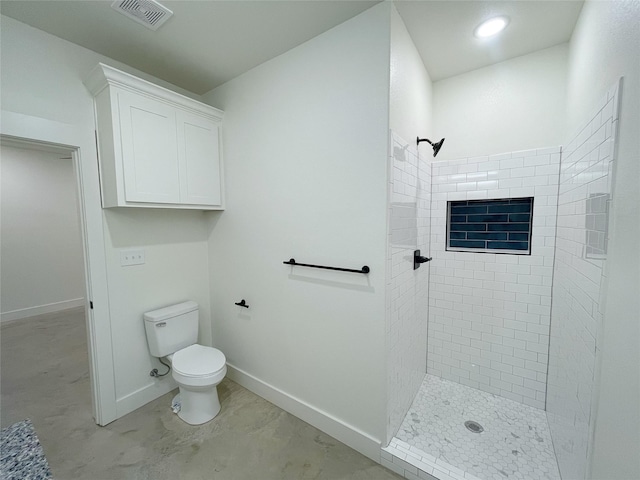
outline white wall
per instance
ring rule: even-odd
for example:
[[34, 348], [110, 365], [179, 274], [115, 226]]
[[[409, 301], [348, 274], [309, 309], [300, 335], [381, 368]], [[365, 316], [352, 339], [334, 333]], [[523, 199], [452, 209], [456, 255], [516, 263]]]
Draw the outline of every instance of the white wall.
[[[150, 369], [160, 365], [149, 355], [141, 316], [144, 311], [187, 299], [197, 300], [201, 308], [201, 339], [205, 344], [210, 342], [210, 327], [207, 245], [208, 231], [207, 216], [199, 212], [177, 212], [165, 210], [139, 211], [133, 209], [103, 210], [106, 240], [107, 269], [113, 342], [118, 416], [122, 415], [173, 388], [174, 384], [170, 378], [155, 380], [149, 376]], [[2, 47], [1, 100], [3, 110], [49, 119], [75, 125], [88, 136], [93, 137], [94, 115], [92, 97], [81, 82], [98, 62], [104, 62], [184, 94], [181, 90], [98, 54], [25, 25], [2, 15], [1, 43]], [[145, 248], [146, 265], [128, 267], [120, 267], [119, 250], [132, 247]]]
[[[390, 128], [401, 138], [408, 142], [414, 142], [417, 137], [433, 139], [432, 120], [433, 101], [432, 96], [432, 83], [428, 73], [402, 19], [394, 6], [391, 11], [391, 45], [390, 68]], [[425, 143], [421, 143], [419, 149], [427, 159], [431, 159], [431, 147]]]
[[62, 154], [32, 149], [14, 147], [2, 145], [0, 151], [1, 173], [1, 255], [1, 304], [3, 321], [56, 311], [83, 305], [85, 293], [83, 255], [78, 211], [76, 179], [71, 159], [61, 159]]
[[[142, 210], [121, 208], [105, 210], [106, 240], [109, 287], [112, 328], [116, 336], [113, 345], [116, 380], [116, 395], [118, 399], [118, 414], [137, 408], [140, 398], [152, 399], [154, 394], [163, 391], [149, 375], [151, 368], [164, 369], [148, 352], [142, 317], [144, 312], [186, 300], [196, 301], [200, 307], [200, 329], [199, 342], [211, 345], [210, 334], [208, 256], [208, 227], [206, 214], [201, 212], [146, 209]], [[120, 251], [133, 248], [145, 250], [145, 265], [120, 267]], [[139, 393], [141, 388], [149, 390], [145, 393]], [[174, 384], [168, 377], [168, 387]]]
[[[214, 344], [224, 352], [231, 366], [229, 375], [358, 449], [379, 457], [379, 445], [384, 437], [386, 386], [384, 340], [386, 196], [389, 76], [389, 4], [383, 3], [204, 95], [207, 102], [225, 111], [224, 139], [226, 168], [227, 208], [212, 225], [209, 247]], [[283, 265], [291, 257], [302, 263], [358, 268], [366, 264], [372, 269], [369, 275], [328, 271]], [[251, 305], [249, 309], [234, 306], [242, 297]]]
[[[428, 373], [542, 409], [545, 405], [551, 295], [560, 147], [546, 148], [432, 163], [432, 235], [431, 248], [433, 256], [430, 288]], [[449, 201], [511, 198], [534, 197], [532, 222], [531, 255], [523, 255], [446, 251], [447, 233], [447, 205]]]
[[595, 399], [595, 407], [592, 414], [595, 419], [595, 435], [593, 441], [590, 479], [626, 479], [635, 477], [640, 469], [638, 453], [640, 449], [640, 368], [640, 309], [638, 292], [640, 288], [640, 261], [637, 240], [640, 235], [640, 199], [638, 187], [640, 183], [640, 146], [638, 138], [640, 127], [640, 6], [637, 1], [624, 0], [612, 2], [586, 1], [572, 37], [569, 60], [567, 99], [568, 133], [574, 134], [578, 127], [590, 119], [594, 108], [610, 87], [620, 76], [624, 77], [619, 124], [619, 134], [611, 208], [610, 240], [605, 273], [607, 278], [600, 361], [600, 383]]
[[437, 82], [433, 85], [435, 138], [439, 139], [445, 136], [446, 140], [437, 158], [441, 160], [470, 157], [480, 154], [491, 154], [537, 148], [541, 145], [560, 145], [563, 139], [566, 98], [565, 94], [568, 45], [564, 44], [496, 64]]
[[387, 360], [387, 444], [399, 428], [420, 386], [426, 372], [427, 324], [429, 264], [425, 264], [418, 270], [413, 271], [413, 251], [420, 248], [422, 256], [429, 256], [431, 173], [429, 148], [424, 149], [424, 158], [419, 155], [415, 138], [430, 135], [432, 103], [430, 78], [401, 17], [393, 6], [391, 14], [390, 86], [389, 113], [391, 133], [389, 160], [388, 226], [386, 326]]

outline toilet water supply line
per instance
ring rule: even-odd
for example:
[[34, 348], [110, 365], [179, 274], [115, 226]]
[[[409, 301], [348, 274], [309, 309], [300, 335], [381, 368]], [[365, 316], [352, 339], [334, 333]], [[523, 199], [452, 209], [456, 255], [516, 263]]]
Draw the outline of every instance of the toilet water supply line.
[[153, 377], [157, 377], [155, 378], [166, 376], [171, 370], [171, 366], [167, 364], [160, 358], [158, 358], [159, 361], [169, 369], [163, 374], [159, 374], [158, 370], [159, 369], [155, 368], [150, 371], [150, 376]]

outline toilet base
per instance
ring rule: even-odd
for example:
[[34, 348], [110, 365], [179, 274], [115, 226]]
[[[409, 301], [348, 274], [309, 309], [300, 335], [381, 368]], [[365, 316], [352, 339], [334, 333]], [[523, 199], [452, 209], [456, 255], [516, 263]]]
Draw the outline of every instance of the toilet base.
[[215, 418], [221, 409], [217, 391], [217, 386], [207, 388], [195, 387], [188, 388], [180, 386], [180, 394], [181, 406], [178, 415], [182, 420], [191, 425], [201, 425]]

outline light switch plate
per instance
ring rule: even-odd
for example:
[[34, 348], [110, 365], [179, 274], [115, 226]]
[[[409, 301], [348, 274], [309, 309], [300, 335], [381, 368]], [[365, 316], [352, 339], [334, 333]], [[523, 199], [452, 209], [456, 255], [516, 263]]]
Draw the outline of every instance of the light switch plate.
[[134, 250], [124, 250], [120, 252], [120, 258], [121, 266], [127, 266], [140, 265], [145, 263], [145, 251], [142, 249], [138, 249]]

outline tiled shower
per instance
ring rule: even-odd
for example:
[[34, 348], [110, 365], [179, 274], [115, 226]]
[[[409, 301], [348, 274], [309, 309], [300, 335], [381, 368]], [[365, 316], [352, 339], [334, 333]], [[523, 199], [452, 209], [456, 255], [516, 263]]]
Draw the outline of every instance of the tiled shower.
[[387, 425], [388, 443], [399, 427], [424, 377], [427, 355], [427, 332], [425, 326], [427, 321], [429, 284], [428, 268], [420, 268], [414, 276], [413, 263], [413, 253], [419, 244], [424, 254], [428, 254], [431, 236], [430, 225], [431, 195], [431, 164], [419, 160], [416, 147], [405, 142], [392, 132], [390, 141], [391, 149], [389, 160], [389, 190], [387, 260], [386, 317], [388, 400]]
[[[428, 372], [443, 378], [539, 408], [544, 408], [549, 332], [560, 148], [555, 147], [433, 163], [433, 197], [431, 249], [434, 259], [431, 266], [431, 287], [428, 330]], [[516, 198], [534, 197], [530, 255], [446, 251], [447, 221], [447, 202], [486, 198]]]
[[561, 163], [557, 229], [557, 240], [550, 336], [549, 363], [546, 410], [561, 472], [566, 479], [585, 478], [592, 424], [593, 393], [598, 387], [596, 364], [602, 341], [601, 330], [605, 303], [604, 288], [607, 272], [606, 266], [610, 200], [614, 195], [612, 185], [614, 177], [620, 98], [619, 84], [609, 90], [584, 126], [563, 148], [563, 158]]
[[[387, 291], [388, 445], [382, 452], [383, 464], [407, 478], [470, 479], [584, 478], [587, 462], [592, 393], [597, 379], [595, 372], [607, 244], [608, 207], [611, 196], [619, 89], [617, 85], [610, 89], [581, 130], [564, 145], [445, 161], [421, 158], [414, 144], [392, 133], [389, 160], [388, 263]], [[508, 233], [471, 235], [451, 222], [463, 221], [452, 207], [488, 199], [504, 200], [533, 198], [529, 252], [463, 251], [455, 246], [482, 245], [471, 238], [502, 238], [506, 240], [523, 238]], [[411, 260], [414, 248], [434, 260], [414, 272]], [[481, 433], [464, 427], [465, 420], [476, 420], [485, 429]], [[504, 228], [481, 226], [482, 231]]]

